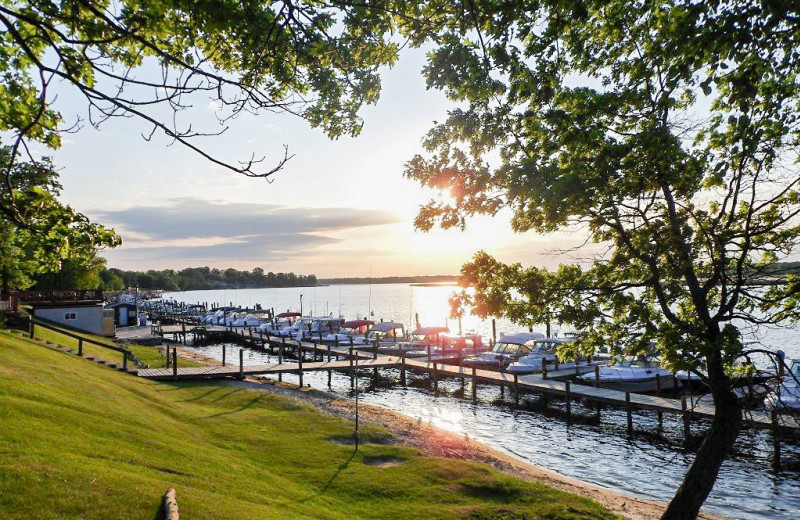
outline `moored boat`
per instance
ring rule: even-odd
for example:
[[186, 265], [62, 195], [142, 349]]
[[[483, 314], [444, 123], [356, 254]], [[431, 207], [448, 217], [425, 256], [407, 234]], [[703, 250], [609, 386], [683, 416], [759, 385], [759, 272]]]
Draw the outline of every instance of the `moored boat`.
[[599, 366], [595, 371], [578, 376], [579, 380], [584, 384], [628, 392], [643, 393], [674, 389], [676, 385], [676, 381], [671, 372], [663, 367], [654, 359], [644, 356], [634, 358], [618, 359], [616, 363], [608, 366]]
[[473, 356], [468, 357], [464, 360], [464, 364], [471, 367], [495, 369], [503, 369], [524, 356], [530, 354], [533, 348], [535, 341], [545, 339], [544, 335], [540, 333], [530, 332], [521, 332], [516, 334], [506, 335], [502, 335], [498, 341], [490, 351]]
[[568, 337], [566, 338], [547, 338], [534, 340], [531, 352], [521, 357], [515, 362], [510, 364], [507, 369], [508, 373], [523, 374], [528, 374], [542, 372], [543, 365], [545, 361], [551, 369], [556, 365], [560, 368], [575, 368], [575, 361], [561, 362], [557, 356], [557, 349], [560, 345], [574, 341], [576, 337]]

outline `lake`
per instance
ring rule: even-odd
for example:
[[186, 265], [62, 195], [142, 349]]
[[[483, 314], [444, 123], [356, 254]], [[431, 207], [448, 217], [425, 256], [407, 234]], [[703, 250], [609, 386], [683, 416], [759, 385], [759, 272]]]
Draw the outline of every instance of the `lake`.
[[[480, 386], [478, 404], [457, 397], [460, 386], [456, 380], [439, 382], [440, 395], [433, 397], [427, 376], [414, 376], [405, 387], [397, 386], [372, 388], [367, 377], [359, 379], [360, 398], [365, 402], [394, 410], [482, 442], [520, 459], [588, 482], [651, 499], [670, 500], [694, 454], [682, 447], [682, 427], [677, 416], [664, 415], [664, 434], [656, 435], [657, 423], [654, 412], [634, 412], [634, 425], [638, 433], [631, 438], [626, 435], [625, 410], [603, 407], [599, 422], [594, 407], [573, 406], [573, 412], [584, 418], [568, 426], [563, 417], [563, 402], [557, 399], [547, 400], [534, 395], [527, 396], [519, 408], [513, 407], [508, 393], [502, 401], [498, 387]], [[457, 320], [448, 320], [449, 309], [448, 298], [457, 288], [453, 286], [413, 286], [405, 284], [385, 285], [349, 285], [302, 288], [220, 290], [165, 293], [164, 297], [188, 303], [203, 302], [252, 307], [258, 304], [277, 311], [300, 310], [301, 294], [304, 314], [310, 311], [315, 315], [341, 315], [348, 319], [367, 316], [401, 322], [413, 328], [415, 313], [423, 326], [449, 324], [451, 331], [457, 330]], [[723, 465], [718, 482], [707, 502], [707, 510], [736, 518], [756, 519], [767, 518], [795, 519], [800, 508], [800, 450], [797, 441], [784, 443], [783, 452], [784, 469], [776, 475], [771, 468], [771, 436], [765, 431], [747, 431], [742, 434], [730, 459]], [[747, 339], [757, 339], [769, 348], [785, 350], [788, 357], [800, 357], [800, 332], [795, 328], [762, 327], [746, 331]], [[326, 373], [305, 374], [304, 383], [320, 389], [352, 396], [348, 376], [335, 373], [329, 390]], [[463, 331], [473, 330], [489, 338], [492, 330], [490, 321], [467, 315], [462, 320]], [[249, 349], [244, 357], [246, 365], [270, 361], [268, 354]], [[503, 320], [497, 320], [497, 333], [520, 331], [520, 327]], [[222, 346], [196, 347], [208, 356], [221, 359]], [[382, 371], [382, 378], [400, 380], [397, 370]], [[553, 333], [560, 334], [571, 329], [553, 323]], [[704, 423], [692, 423], [693, 432], [702, 432]], [[284, 375], [284, 381], [298, 382], [296, 376]], [[534, 329], [544, 333], [543, 326]]]

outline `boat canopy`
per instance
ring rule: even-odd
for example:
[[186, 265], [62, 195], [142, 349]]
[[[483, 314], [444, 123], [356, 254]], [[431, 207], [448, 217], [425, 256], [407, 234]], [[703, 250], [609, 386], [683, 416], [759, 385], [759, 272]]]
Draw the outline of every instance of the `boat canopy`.
[[374, 324], [374, 322], [369, 320], [353, 320], [342, 323], [342, 328], [359, 328], [365, 326], [370, 326]]
[[297, 317], [301, 317], [301, 313], [297, 312], [284, 312], [276, 315], [276, 318], [284, 318]]
[[532, 332], [519, 332], [521, 333], [510, 334], [501, 336], [498, 340], [499, 343], [508, 343], [522, 345], [529, 341], [536, 340], [541, 340], [546, 339], [544, 335], [540, 333]]
[[400, 329], [404, 329], [403, 324], [395, 322], [379, 322], [373, 326], [372, 330], [378, 332], [385, 332], [400, 328]]
[[449, 329], [446, 327], [421, 327], [412, 332], [412, 335], [419, 336], [428, 336], [440, 334], [449, 332]]

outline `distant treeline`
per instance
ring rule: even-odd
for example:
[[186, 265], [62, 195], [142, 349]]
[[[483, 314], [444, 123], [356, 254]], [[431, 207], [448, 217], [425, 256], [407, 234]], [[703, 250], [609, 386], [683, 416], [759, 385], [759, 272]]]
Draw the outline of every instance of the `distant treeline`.
[[263, 269], [258, 267], [250, 271], [239, 271], [231, 268], [223, 270], [205, 267], [178, 270], [151, 270], [144, 272], [122, 270], [114, 268], [103, 270], [100, 274], [103, 288], [110, 290], [119, 290], [131, 287], [137, 287], [141, 289], [175, 291], [238, 288], [262, 288], [316, 286], [318, 282], [315, 275], [297, 275], [293, 273], [265, 273]]
[[459, 276], [454, 275], [433, 275], [429, 276], [403, 276], [381, 277], [364, 277], [342, 278], [330, 278], [320, 279], [319, 283], [325, 285], [358, 284], [383, 284], [406, 283], [429, 283], [458, 282]]

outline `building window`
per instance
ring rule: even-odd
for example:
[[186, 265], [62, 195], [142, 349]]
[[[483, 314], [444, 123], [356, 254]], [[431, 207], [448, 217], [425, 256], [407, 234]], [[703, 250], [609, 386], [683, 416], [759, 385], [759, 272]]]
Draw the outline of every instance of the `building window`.
[[74, 312], [68, 312], [64, 314], [64, 319], [65, 321], [69, 321], [76, 320], [77, 318], [77, 314]]

